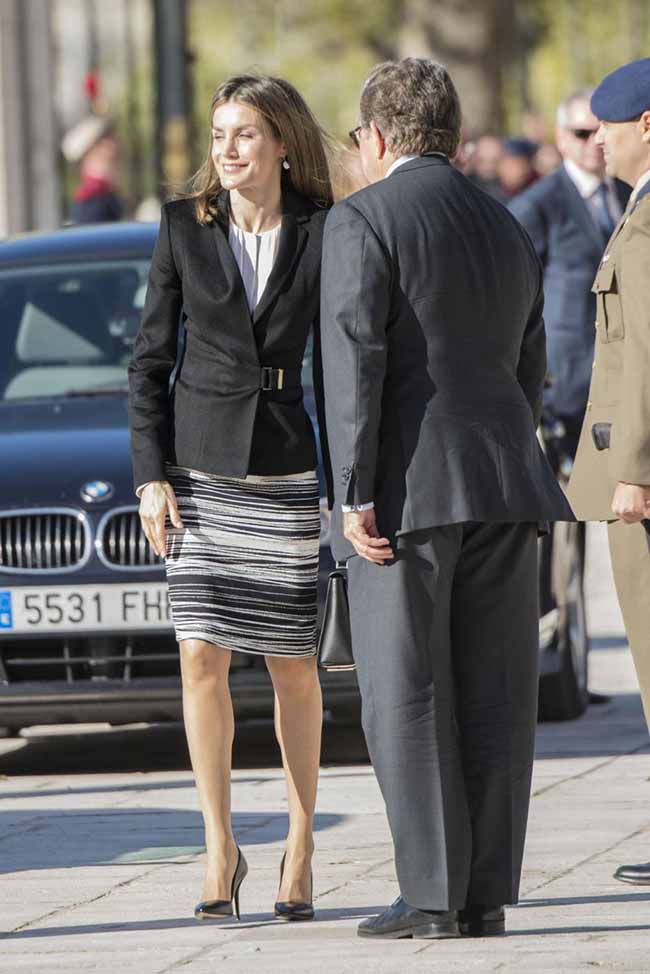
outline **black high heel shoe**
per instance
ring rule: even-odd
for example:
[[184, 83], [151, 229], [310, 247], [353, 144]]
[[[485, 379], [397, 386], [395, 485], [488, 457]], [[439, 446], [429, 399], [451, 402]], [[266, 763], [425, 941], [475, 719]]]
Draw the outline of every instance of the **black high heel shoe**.
[[[313, 872], [310, 872], [311, 893], [309, 902], [276, 901], [274, 907], [275, 916], [282, 919], [290, 921], [306, 921], [314, 919], [315, 913], [313, 905]], [[286, 857], [286, 851], [282, 859], [280, 870], [280, 887], [282, 882]]]
[[210, 919], [219, 919], [233, 916], [233, 903], [236, 916], [240, 921], [239, 894], [241, 885], [248, 872], [247, 862], [238, 846], [238, 860], [231, 887], [231, 896], [229, 900], [218, 900], [202, 901], [197, 904], [194, 910], [194, 917], [201, 920]]

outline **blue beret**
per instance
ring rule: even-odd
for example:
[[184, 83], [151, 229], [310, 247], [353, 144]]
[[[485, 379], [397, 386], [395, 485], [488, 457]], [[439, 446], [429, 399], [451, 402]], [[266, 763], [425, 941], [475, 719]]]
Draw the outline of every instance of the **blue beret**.
[[533, 157], [538, 147], [534, 142], [522, 137], [514, 137], [506, 140], [503, 145], [504, 153], [509, 156], [531, 158]]
[[626, 64], [607, 75], [594, 92], [591, 99], [591, 110], [598, 119], [611, 122], [623, 122], [639, 118], [645, 110], [650, 110], [650, 58], [645, 58]]

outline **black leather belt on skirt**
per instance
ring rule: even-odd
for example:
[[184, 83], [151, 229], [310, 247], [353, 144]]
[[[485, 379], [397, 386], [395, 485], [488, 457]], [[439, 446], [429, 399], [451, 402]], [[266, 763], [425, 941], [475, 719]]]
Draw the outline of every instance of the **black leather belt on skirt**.
[[301, 382], [302, 370], [294, 368], [283, 368], [261, 367], [260, 372], [260, 389], [265, 392], [280, 391], [289, 391], [301, 388]]

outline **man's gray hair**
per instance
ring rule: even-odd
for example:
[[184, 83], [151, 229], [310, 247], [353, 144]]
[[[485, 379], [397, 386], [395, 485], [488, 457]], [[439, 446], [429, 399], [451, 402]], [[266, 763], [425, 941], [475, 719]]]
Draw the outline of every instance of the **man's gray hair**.
[[449, 74], [444, 66], [429, 59], [421, 58], [406, 58], [396, 62], [385, 62], [375, 67], [363, 86], [360, 103], [360, 121], [366, 128], [373, 119], [384, 136], [390, 151], [396, 155], [419, 155], [426, 152], [439, 151], [451, 157], [456, 153], [460, 139], [461, 109], [458, 94]]
[[590, 88], [585, 88], [574, 92], [561, 101], [558, 106], [556, 114], [556, 123], [560, 128], [568, 128], [571, 109], [576, 103], [584, 101], [590, 102], [594, 89]]

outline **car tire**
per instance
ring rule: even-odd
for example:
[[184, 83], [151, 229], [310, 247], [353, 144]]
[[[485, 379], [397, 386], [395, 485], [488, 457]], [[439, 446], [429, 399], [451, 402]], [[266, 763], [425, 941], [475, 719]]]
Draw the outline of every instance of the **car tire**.
[[559, 523], [554, 527], [555, 594], [558, 606], [557, 652], [561, 657], [556, 672], [546, 674], [540, 682], [539, 697], [539, 719], [543, 721], [564, 721], [578, 718], [586, 711], [588, 704], [588, 658], [589, 646], [583, 585], [583, 559], [580, 540], [580, 528], [579, 524]]

